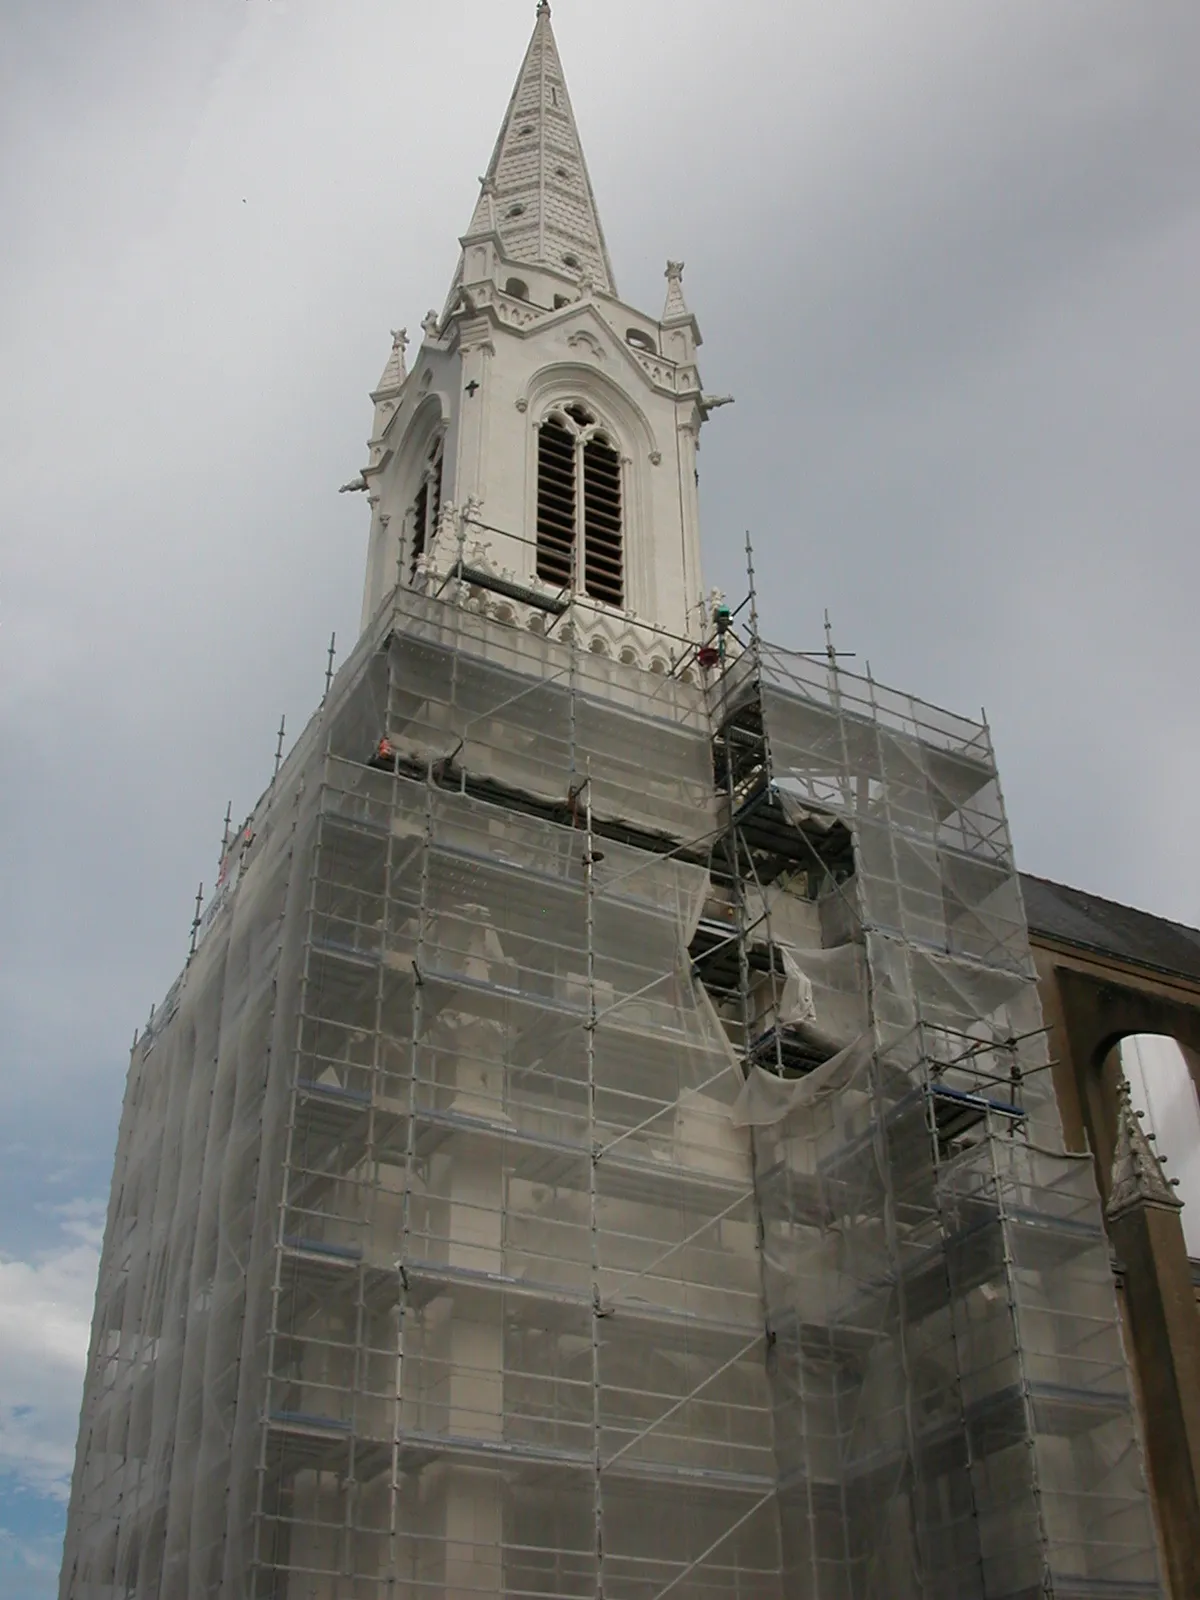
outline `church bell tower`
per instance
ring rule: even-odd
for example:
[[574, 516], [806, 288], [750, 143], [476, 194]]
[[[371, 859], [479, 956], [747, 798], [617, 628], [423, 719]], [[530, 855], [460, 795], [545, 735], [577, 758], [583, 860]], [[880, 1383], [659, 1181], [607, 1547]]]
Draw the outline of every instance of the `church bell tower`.
[[365, 628], [397, 584], [438, 593], [457, 564], [479, 579], [485, 605], [536, 631], [551, 606], [569, 597], [580, 639], [590, 648], [645, 665], [665, 652], [653, 639], [695, 642], [703, 635], [707, 611], [701, 574], [696, 463], [699, 430], [714, 399], [703, 394], [697, 364], [700, 330], [683, 297], [681, 262], [668, 263], [665, 305], [659, 318], [629, 306], [619, 295], [551, 24], [550, 7], [544, 0], [462, 246], [445, 309], [427, 313], [414, 361], [407, 362], [407, 333], [399, 331], [378, 389], [368, 463], [356, 485], [369, 493], [372, 515], [362, 621]]
[[[1019, 886], [988, 728], [760, 636], [753, 594], [732, 610], [706, 602], [700, 567], [695, 454], [708, 397], [695, 365], [700, 338], [673, 261], [658, 320], [619, 299], [544, 0], [442, 311], [428, 314], [414, 360], [400, 329], [377, 388], [368, 462], [354, 482], [372, 508], [362, 635], [240, 828], [225, 831], [216, 888], [197, 909], [184, 968], [133, 1041], [99, 1276], [59, 1600], [1107, 1600], [1164, 1600], [1092, 1161], [1065, 1150]], [[1111, 1218], [1126, 1244], [1146, 1234], [1119, 1194]]]

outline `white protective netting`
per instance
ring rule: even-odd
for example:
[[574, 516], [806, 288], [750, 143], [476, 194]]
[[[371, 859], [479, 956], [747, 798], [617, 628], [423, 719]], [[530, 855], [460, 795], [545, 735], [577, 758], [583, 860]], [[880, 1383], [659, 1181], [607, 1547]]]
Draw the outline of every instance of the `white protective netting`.
[[[701, 1600], [939, 1600], [1160, 1595], [1104, 1236], [1088, 1163], [1063, 1157], [1015, 872], [987, 730], [785, 652], [745, 653], [714, 695], [410, 594], [365, 638], [228, 853], [196, 954], [133, 1051], [105, 1240], [63, 1570], [62, 1600], [189, 1596], [242, 1600], [360, 1600], [479, 1595]], [[706, 904], [718, 907], [707, 950], [741, 942], [717, 1000], [696, 980], [690, 960]], [[714, 729], [733, 707], [745, 751], [726, 815], [714, 777]], [[763, 878], [737, 890], [727, 880], [754, 805]]]
[[[240, 837], [196, 957], [133, 1057], [100, 1290], [63, 1581], [63, 1596], [209, 1595], [308, 1599], [480, 1594], [775, 1597], [781, 1593], [772, 1425], [749, 1138], [729, 1118], [740, 1084], [730, 1046], [685, 954], [710, 882], [705, 868], [607, 837], [588, 860], [587, 806], [625, 832], [702, 831], [715, 820], [707, 715], [697, 691], [485, 626], [446, 607], [408, 601], [408, 612], [356, 658]], [[514, 782], [564, 820], [496, 803]], [[386, 735], [394, 770], [371, 770]], [[493, 799], [461, 792], [466, 774]]]
[[[753, 1067], [735, 1107], [735, 1121], [753, 1126], [773, 1364], [786, 1586], [796, 1596], [956, 1600], [969, 1596], [1159, 1596], [1162, 1590], [1115, 1306], [1109, 1257], [1090, 1163], [1063, 1154], [1022, 910], [987, 730], [819, 664], [764, 648], [760, 694], [767, 772], [784, 812], [801, 824], [814, 807], [841, 818], [854, 837], [854, 875], [824, 887], [842, 909], [824, 922], [853, 941], [831, 951], [789, 951], [775, 1018], [786, 1035], [838, 1016], [842, 1045], [814, 1070], [792, 1079]], [[855, 961], [863, 970], [858, 1022], [838, 1004]]]

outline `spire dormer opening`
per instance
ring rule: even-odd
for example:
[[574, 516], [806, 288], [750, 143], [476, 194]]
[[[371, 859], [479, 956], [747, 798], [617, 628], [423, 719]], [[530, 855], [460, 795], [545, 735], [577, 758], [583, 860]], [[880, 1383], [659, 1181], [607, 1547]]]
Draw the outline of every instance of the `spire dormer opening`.
[[580, 592], [605, 604], [621, 608], [624, 602], [623, 495], [621, 455], [610, 433], [583, 403], [573, 402], [551, 412], [539, 428], [537, 467], [537, 576], [544, 581]]

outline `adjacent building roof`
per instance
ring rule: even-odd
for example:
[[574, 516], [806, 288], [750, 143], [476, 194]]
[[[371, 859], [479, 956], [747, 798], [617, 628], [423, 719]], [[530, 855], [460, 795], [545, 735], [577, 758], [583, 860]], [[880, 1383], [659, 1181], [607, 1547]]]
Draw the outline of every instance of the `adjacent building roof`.
[[1162, 971], [1200, 980], [1200, 931], [1056, 882], [1021, 873], [1021, 886], [1031, 933]]
[[495, 147], [468, 235], [494, 231], [500, 235], [506, 260], [543, 266], [589, 279], [597, 290], [616, 296], [616, 285], [552, 28], [548, 0], [540, 0], [534, 32]]

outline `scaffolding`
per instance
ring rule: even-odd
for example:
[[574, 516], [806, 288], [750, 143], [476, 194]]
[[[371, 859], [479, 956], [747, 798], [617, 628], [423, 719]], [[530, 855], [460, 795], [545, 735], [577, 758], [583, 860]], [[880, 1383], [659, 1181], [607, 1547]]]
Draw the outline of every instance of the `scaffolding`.
[[[1064, 1154], [1018, 886], [988, 730], [845, 672], [832, 652], [826, 660], [780, 650], [758, 640], [752, 593], [748, 647], [721, 677], [714, 705], [716, 772], [726, 794], [724, 851], [739, 961], [736, 978], [714, 938], [699, 953], [698, 971], [723, 987], [746, 1072], [734, 1122], [752, 1128], [772, 1377], [785, 1592], [800, 1596], [943, 1600], [992, 1597], [1160, 1596], [1162, 1588], [1104, 1232], [1090, 1160]], [[797, 934], [795, 897], [808, 907], [811, 950], [787, 949]]]
[[700, 649], [664, 647], [660, 674], [579, 647], [569, 604], [557, 633], [515, 625], [501, 581], [464, 563], [445, 594], [396, 590], [229, 849], [186, 970], [133, 1049], [100, 1280], [62, 1580], [63, 1600], [160, 1595], [282, 1600], [488, 1595], [741, 1600], [1160, 1595], [1105, 1241], [1089, 1164], [1063, 1156], [1015, 874], [988, 732], [821, 661], [774, 649], [729, 617]]

